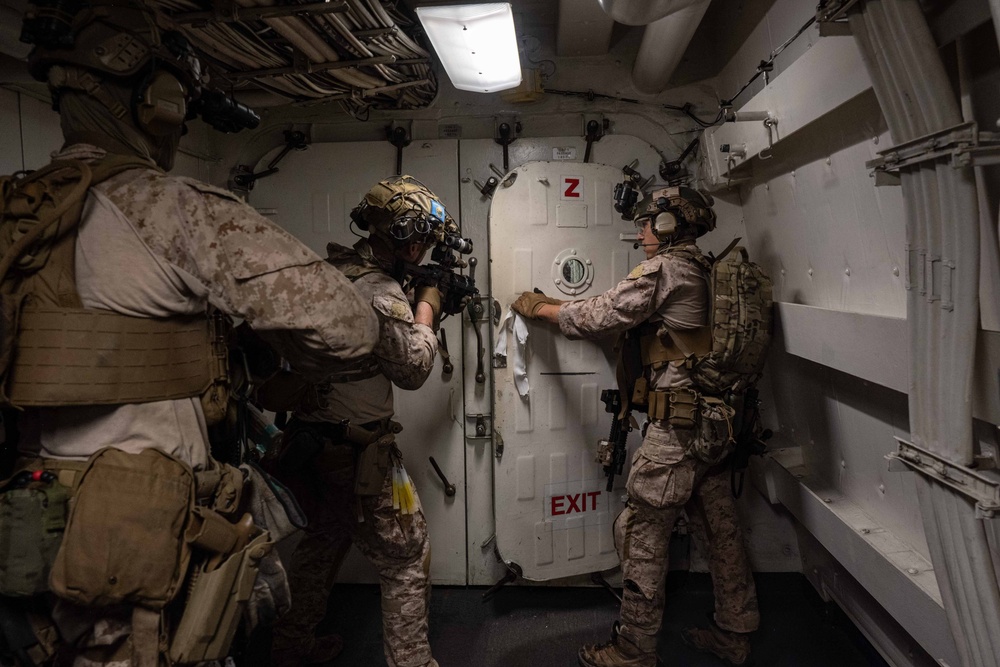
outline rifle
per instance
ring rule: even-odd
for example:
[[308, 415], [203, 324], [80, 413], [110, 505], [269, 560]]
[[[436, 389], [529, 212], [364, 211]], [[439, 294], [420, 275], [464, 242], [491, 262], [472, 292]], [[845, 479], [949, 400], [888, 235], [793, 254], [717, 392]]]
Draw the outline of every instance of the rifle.
[[627, 457], [627, 439], [630, 429], [630, 408], [625, 411], [624, 415], [620, 415], [622, 405], [621, 393], [616, 389], [607, 389], [602, 391], [601, 398], [605, 405], [606, 412], [612, 413], [612, 423], [608, 439], [599, 441], [598, 453], [596, 461], [602, 464], [606, 475], [608, 479], [606, 489], [609, 492], [613, 490], [614, 476], [622, 474], [624, 464]]
[[744, 393], [740, 423], [740, 427], [735, 437], [735, 448], [730, 458], [731, 472], [731, 490], [734, 497], [739, 498], [742, 494], [745, 472], [749, 464], [750, 457], [754, 455], [762, 455], [766, 449], [766, 441], [774, 434], [769, 428], [759, 432], [760, 405], [759, 394], [755, 386], [750, 386]]
[[[463, 238], [456, 234], [445, 234], [432, 251], [431, 259], [433, 263], [424, 265], [404, 263], [403, 267], [410, 280], [410, 286], [434, 286], [442, 293], [442, 311], [446, 316], [460, 313], [471, 298], [479, 294], [475, 284], [474, 273], [476, 262], [475, 257], [466, 262], [457, 256], [456, 252], [464, 254], [471, 253], [473, 249], [471, 240]], [[457, 273], [457, 269], [465, 268], [471, 266], [469, 276]]]

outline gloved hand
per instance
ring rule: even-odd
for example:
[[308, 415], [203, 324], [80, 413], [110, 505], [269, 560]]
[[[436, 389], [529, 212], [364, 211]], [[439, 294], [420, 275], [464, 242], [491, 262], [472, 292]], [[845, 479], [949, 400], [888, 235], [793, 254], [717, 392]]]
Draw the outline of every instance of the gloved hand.
[[513, 310], [524, 317], [530, 319], [536, 319], [541, 306], [546, 304], [551, 305], [562, 305], [564, 301], [547, 296], [539, 292], [523, 292], [511, 305]]
[[419, 286], [415, 288], [414, 295], [415, 302], [422, 302], [426, 303], [431, 307], [433, 314], [433, 327], [436, 331], [439, 325], [442, 306], [442, 296], [440, 291], [434, 286]]

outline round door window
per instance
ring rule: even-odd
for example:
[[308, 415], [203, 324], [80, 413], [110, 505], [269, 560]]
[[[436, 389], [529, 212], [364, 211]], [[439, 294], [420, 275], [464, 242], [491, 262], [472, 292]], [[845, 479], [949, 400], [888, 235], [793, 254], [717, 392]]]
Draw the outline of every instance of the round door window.
[[576, 295], [586, 290], [591, 284], [593, 280], [593, 265], [591, 260], [587, 257], [580, 255], [577, 249], [569, 248], [560, 252], [554, 260], [551, 276], [556, 287], [565, 294]]

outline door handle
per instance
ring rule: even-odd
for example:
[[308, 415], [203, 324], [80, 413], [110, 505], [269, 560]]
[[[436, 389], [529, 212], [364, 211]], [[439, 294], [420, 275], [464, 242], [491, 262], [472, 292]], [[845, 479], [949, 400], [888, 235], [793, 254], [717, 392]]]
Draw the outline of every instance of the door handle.
[[441, 480], [444, 486], [445, 496], [452, 497], [456, 495], [456, 488], [454, 484], [450, 483], [436, 461], [433, 457], [429, 457], [429, 460], [436, 473]]

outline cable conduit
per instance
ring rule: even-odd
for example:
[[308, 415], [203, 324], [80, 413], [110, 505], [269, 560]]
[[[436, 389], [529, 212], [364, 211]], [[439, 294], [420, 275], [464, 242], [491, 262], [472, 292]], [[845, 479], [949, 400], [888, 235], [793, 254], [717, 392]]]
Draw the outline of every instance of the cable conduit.
[[[907, 239], [911, 250], [941, 261], [917, 266], [918, 276], [911, 276], [907, 298], [911, 356], [910, 426], [914, 441], [962, 465], [972, 461], [971, 380], [978, 317], [979, 239], [978, 205], [972, 170], [938, 164], [908, 168], [901, 174], [907, 213]], [[949, 96], [951, 88], [919, 5], [913, 0], [869, 0], [849, 19], [895, 141], [900, 142], [957, 124], [961, 119], [957, 100]], [[929, 478], [918, 476], [917, 488], [927, 540], [956, 645], [965, 667], [997, 667], [1000, 654], [1000, 589], [997, 584], [998, 563], [994, 563], [983, 524], [976, 518], [971, 501]], [[944, 291], [939, 301], [934, 294], [936, 289]], [[919, 270], [926, 272], [921, 286]]]

